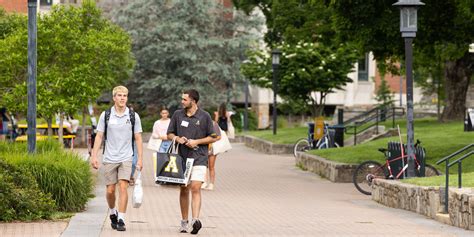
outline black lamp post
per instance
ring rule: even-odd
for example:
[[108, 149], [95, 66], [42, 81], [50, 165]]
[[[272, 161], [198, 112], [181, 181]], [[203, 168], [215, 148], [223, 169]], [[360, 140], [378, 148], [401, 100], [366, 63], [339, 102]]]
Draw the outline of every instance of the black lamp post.
[[278, 75], [277, 75], [280, 62], [280, 58], [281, 52], [279, 49], [275, 49], [273, 50], [272, 51], [272, 59], [273, 79], [272, 85], [273, 91], [273, 111], [272, 115], [273, 121], [273, 135], [276, 135], [277, 131], [277, 89], [278, 89], [277, 85]]
[[36, 149], [36, 107], [37, 101], [36, 94], [36, 77], [37, 69], [36, 71], [37, 59], [37, 0], [28, 0], [28, 71], [27, 94], [28, 101], [27, 116], [27, 123], [28, 127], [27, 131], [28, 153], [34, 153]]
[[407, 146], [408, 166], [407, 177], [415, 177], [414, 151], [414, 135], [413, 112], [413, 78], [412, 71], [413, 51], [412, 44], [413, 40], [416, 36], [417, 26], [417, 8], [425, 4], [417, 0], [400, 0], [393, 6], [398, 6], [400, 9], [400, 30], [405, 41], [405, 57], [407, 100]]

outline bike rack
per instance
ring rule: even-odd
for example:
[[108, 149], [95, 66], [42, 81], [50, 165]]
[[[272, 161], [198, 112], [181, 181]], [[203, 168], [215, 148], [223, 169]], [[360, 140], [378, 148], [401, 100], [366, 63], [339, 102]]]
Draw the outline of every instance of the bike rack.
[[449, 162], [449, 159], [454, 157], [467, 150], [474, 146], [474, 142], [445, 157], [436, 162], [437, 165], [442, 164], [440, 163], [445, 162], [445, 173], [446, 177], [445, 182], [445, 187], [444, 212], [448, 214], [449, 196], [449, 168], [454, 165], [458, 163], [458, 188], [462, 188], [462, 161], [470, 156], [474, 154], [474, 150], [467, 153], [462, 156], [456, 160], [452, 162]]

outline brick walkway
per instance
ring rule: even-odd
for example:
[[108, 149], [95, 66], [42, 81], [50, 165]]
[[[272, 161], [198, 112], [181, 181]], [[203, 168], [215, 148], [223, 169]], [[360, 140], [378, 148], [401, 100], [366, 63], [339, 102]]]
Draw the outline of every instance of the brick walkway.
[[[473, 236], [472, 232], [442, 224], [417, 214], [401, 210], [384, 207], [370, 200], [368, 196], [360, 195], [351, 184], [335, 184], [308, 172], [302, 171], [294, 167], [294, 158], [289, 156], [272, 156], [258, 153], [239, 144], [233, 144], [235, 149], [217, 158], [217, 182], [215, 191], [203, 191], [203, 202], [201, 218], [204, 227], [198, 235], [205, 236], [431, 236]], [[153, 183], [150, 157], [151, 153], [147, 150], [145, 155], [144, 184], [145, 199], [140, 209], [128, 208], [126, 219], [127, 232], [118, 232], [110, 229], [110, 222], [104, 213], [98, 218], [94, 218], [94, 224], [101, 228], [100, 236], [188, 236], [177, 232], [180, 216], [178, 198], [179, 190], [172, 186], [158, 186]], [[99, 209], [101, 213], [105, 206], [105, 196], [96, 198], [103, 206], [99, 207], [95, 206], [79, 216]], [[85, 226], [75, 233], [69, 235], [74, 236], [85, 236], [93, 236], [84, 232], [94, 228]], [[0, 235], [4, 237], [4, 225], [0, 224]], [[82, 226], [72, 223], [78, 221], [71, 221], [68, 230], [74, 226]], [[8, 234], [5, 236], [26, 236], [28, 235]], [[58, 236], [45, 234], [41, 236]]]

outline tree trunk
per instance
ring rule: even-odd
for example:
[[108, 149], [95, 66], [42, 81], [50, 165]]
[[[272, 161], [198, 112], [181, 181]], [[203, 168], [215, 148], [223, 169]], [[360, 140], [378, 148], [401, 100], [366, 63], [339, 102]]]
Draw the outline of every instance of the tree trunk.
[[48, 138], [52, 138], [53, 134], [52, 123], [52, 117], [48, 117], [50, 118], [46, 118], [46, 121], [48, 126], [47, 130]]
[[468, 87], [472, 76], [473, 63], [474, 59], [474, 55], [471, 55], [467, 52], [463, 57], [455, 61], [450, 61], [446, 62], [445, 71], [445, 95], [446, 93], [445, 101], [445, 105], [442, 116], [442, 121], [459, 120], [463, 120], [466, 108], [465, 104]]

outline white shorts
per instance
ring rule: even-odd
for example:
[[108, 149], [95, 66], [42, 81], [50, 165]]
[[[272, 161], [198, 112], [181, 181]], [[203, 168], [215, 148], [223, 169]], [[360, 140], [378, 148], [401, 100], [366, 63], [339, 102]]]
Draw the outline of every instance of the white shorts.
[[191, 174], [190, 181], [198, 181], [203, 182], [205, 181], [206, 171], [207, 173], [207, 168], [208, 167], [199, 165], [200, 166], [193, 166], [192, 171], [191, 169]]

